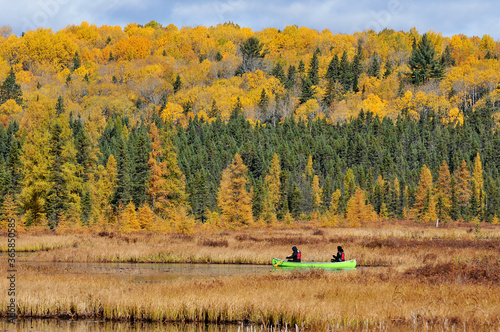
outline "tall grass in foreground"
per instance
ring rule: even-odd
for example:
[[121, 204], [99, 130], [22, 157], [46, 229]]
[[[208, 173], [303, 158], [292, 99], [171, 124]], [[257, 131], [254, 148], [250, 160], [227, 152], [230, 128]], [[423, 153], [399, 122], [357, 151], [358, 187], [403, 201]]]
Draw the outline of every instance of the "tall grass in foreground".
[[[249, 322], [271, 326], [304, 326], [312, 330], [319, 330], [334, 326], [351, 329], [374, 328], [381, 326], [395, 328], [420, 327], [425, 326], [431, 329], [460, 328], [487, 330], [500, 328], [500, 264], [493, 260], [489, 262], [462, 263], [437, 265], [400, 272], [393, 269], [372, 273], [369, 269], [331, 273], [319, 270], [284, 272], [274, 272], [266, 275], [217, 277], [200, 280], [181, 280], [150, 283], [139, 282], [127, 279], [67, 274], [54, 268], [22, 266], [18, 273], [18, 299], [20, 317], [63, 318], [71, 319], [96, 318], [107, 320], [161, 322], [190, 322], [223, 323]], [[6, 314], [6, 297], [0, 301], [2, 315]], [[4, 277], [0, 283], [4, 290], [8, 283]]]

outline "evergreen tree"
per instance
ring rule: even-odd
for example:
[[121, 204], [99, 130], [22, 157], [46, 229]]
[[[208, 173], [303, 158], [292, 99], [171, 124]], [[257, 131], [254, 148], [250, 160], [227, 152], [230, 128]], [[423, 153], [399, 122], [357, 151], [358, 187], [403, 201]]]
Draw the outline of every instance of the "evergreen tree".
[[339, 60], [338, 55], [334, 55], [331, 60], [328, 66], [325, 78], [332, 81], [337, 81], [340, 79], [339, 66]]
[[16, 77], [12, 67], [9, 74], [0, 87], [0, 105], [4, 104], [6, 101], [11, 99], [15, 101], [18, 105], [22, 105], [23, 102], [22, 97], [22, 92], [21, 87], [16, 81]]
[[130, 174], [130, 160], [127, 147], [127, 144], [124, 137], [119, 137], [118, 146], [117, 156], [116, 160], [117, 164], [117, 180], [115, 189], [113, 197], [111, 202], [113, 207], [116, 209], [120, 206], [126, 206], [131, 201], [132, 197], [131, 193], [132, 189], [132, 186]]
[[264, 50], [264, 45], [260, 42], [258, 38], [252, 36], [248, 39], [239, 47], [243, 57], [243, 61], [238, 70], [238, 74], [242, 74], [246, 72], [252, 72], [261, 67], [261, 58], [262, 60], [269, 51]]
[[209, 202], [208, 195], [209, 197], [209, 189], [207, 185], [207, 176], [203, 168], [195, 173], [194, 180], [190, 183], [189, 190], [189, 199], [194, 217], [199, 220], [203, 223], [207, 220], [207, 216], [205, 214], [207, 210]]
[[59, 96], [55, 107], [56, 112], [56, 116], [57, 115], [63, 114], [65, 110], [64, 101], [62, 96]]
[[141, 125], [133, 143], [133, 150], [132, 159], [134, 165], [132, 175], [132, 198], [135, 206], [139, 207], [145, 203], [147, 199], [147, 184], [150, 176], [148, 164], [149, 158], [149, 153], [150, 149], [148, 139], [144, 125]]
[[82, 198], [81, 209], [81, 216], [82, 224], [85, 225], [89, 225], [89, 222], [92, 215], [92, 200], [91, 195], [89, 190], [86, 190]]
[[347, 53], [348, 52], [344, 51], [340, 61], [339, 67], [340, 77], [340, 82], [343, 86], [344, 92], [351, 90], [353, 77], [350, 64], [348, 60]]
[[308, 79], [311, 81], [312, 85], [316, 85], [315, 86], [319, 84], [319, 75], [318, 73], [319, 69], [319, 65], [318, 54], [319, 54], [318, 50], [313, 53], [309, 67], [308, 74]]
[[435, 50], [428, 38], [427, 34], [424, 34], [421, 41], [419, 42], [417, 47], [413, 51], [408, 64], [411, 71], [408, 76], [413, 84], [418, 85], [426, 83], [431, 78], [441, 79], [443, 76], [443, 67], [435, 56]]
[[296, 77], [296, 70], [295, 66], [291, 65], [290, 65], [288, 69], [287, 79], [286, 82], [285, 86], [288, 90], [292, 88], [294, 86]]
[[375, 54], [371, 57], [367, 75], [370, 77], [374, 77], [379, 78], [380, 72], [380, 63], [379, 56], [376, 54]]
[[173, 85], [174, 93], [178, 92], [180, 89], [182, 85], [181, 78], [179, 74], [178, 74], [175, 81], [174, 81]]
[[73, 71], [81, 67], [81, 60], [78, 51], [75, 51], [75, 53], [73, 59]]
[[286, 84], [287, 80], [284, 70], [280, 62], [277, 62], [275, 66], [273, 68], [270, 74], [279, 79], [282, 84]]
[[301, 91], [301, 95], [299, 99], [300, 103], [304, 103], [311, 99], [313, 99], [316, 91], [312, 84], [312, 82], [307, 78], [303, 80], [303, 82]]

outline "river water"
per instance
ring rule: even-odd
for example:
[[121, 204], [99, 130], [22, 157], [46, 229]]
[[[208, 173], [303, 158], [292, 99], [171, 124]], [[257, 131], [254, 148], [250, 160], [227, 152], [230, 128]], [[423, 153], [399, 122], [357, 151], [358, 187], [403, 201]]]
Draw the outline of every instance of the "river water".
[[[34, 262], [24, 261], [17, 264], [35, 267], [42, 267], [52, 270], [69, 274], [78, 274], [129, 279], [139, 283], [164, 282], [169, 280], [186, 279], [211, 278], [220, 276], [237, 275], [249, 275], [264, 274], [285, 270], [268, 265], [215, 264], [192, 264], [138, 263], [78, 263], [56, 262]], [[107, 322], [92, 320], [80, 320], [76, 321], [48, 319], [23, 319], [11, 324], [4, 320], [0, 320], [0, 331], [65, 331], [69, 332], [86, 331], [143, 331], [148, 332], [152, 331], [195, 332], [201, 331], [226, 332], [262, 331], [265, 327], [258, 325], [239, 325], [225, 324], [221, 325], [176, 323], [139, 323], [117, 322]], [[292, 329], [281, 328], [272, 331], [283, 331]]]
[[[55, 331], [78, 332], [112, 332], [137, 332], [141, 331], [148, 332], [158, 331], [181, 332], [242, 332], [259, 331], [264, 330], [264, 326], [244, 324], [224, 324], [220, 325], [210, 324], [169, 323], [139, 323], [117, 322], [107, 322], [91, 320], [80, 320], [76, 321], [47, 319], [26, 319], [19, 320], [14, 324], [0, 320], [0, 331], [28, 331], [32, 332], [39, 331]], [[280, 329], [273, 329], [273, 331], [285, 330], [285, 328]]]

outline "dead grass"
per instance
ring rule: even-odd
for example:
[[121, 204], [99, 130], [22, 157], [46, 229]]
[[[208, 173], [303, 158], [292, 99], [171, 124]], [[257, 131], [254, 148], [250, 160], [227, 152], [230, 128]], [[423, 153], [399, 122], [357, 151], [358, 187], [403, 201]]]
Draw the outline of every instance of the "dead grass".
[[[19, 258], [31, 261], [92, 262], [181, 262], [269, 264], [272, 257], [283, 257], [291, 254], [291, 246], [297, 245], [302, 252], [304, 260], [328, 261], [339, 244], [346, 250], [347, 259], [356, 258], [360, 269], [336, 273], [315, 270], [286, 272], [280, 271], [254, 276], [230, 276], [197, 280], [173, 280], [149, 283], [103, 275], [98, 276], [66, 273], [63, 269], [19, 265], [18, 292], [19, 314], [26, 317], [95, 318], [109, 320], [171, 322], [246, 322], [277, 326], [305, 326], [312, 330], [339, 328], [351, 330], [391, 330], [426, 329], [430, 330], [471, 329], [494, 330], [500, 328], [500, 270], [498, 257], [500, 253], [500, 228], [486, 225], [479, 234], [469, 231], [470, 227], [459, 224], [436, 229], [431, 225], [403, 223], [390, 223], [366, 228], [319, 228], [314, 227], [224, 230], [191, 234], [119, 234], [111, 233], [60, 235], [48, 234], [21, 234], [16, 241], [21, 248], [45, 248]], [[0, 284], [6, 290], [8, 280], [2, 277]], [[5, 309], [7, 298], [3, 296], [0, 305]], [[0, 271], [6, 276], [4, 263]]]
[[[332, 327], [350, 330], [459, 330], [497, 330], [500, 326], [500, 287], [495, 275], [498, 270], [498, 264], [483, 277], [464, 279], [451, 277], [456, 270], [465, 271], [470, 277], [484, 262], [478, 261], [468, 264], [437, 265], [433, 268], [399, 272], [395, 269], [362, 269], [337, 273], [315, 270], [286, 272], [278, 271], [256, 276], [231, 276], [191, 280], [180, 280], [148, 283], [114, 277], [67, 274], [62, 270], [44, 267], [21, 266], [19, 270], [18, 293], [19, 317], [32, 317], [70, 319], [93, 318], [115, 321], [231, 323], [242, 322], [279, 326], [303, 326], [312, 331], [325, 330]], [[0, 303], [4, 316], [7, 298], [3, 297]], [[7, 280], [0, 280], [1, 287], [7, 287]], [[435, 279], [431, 276], [444, 276]]]

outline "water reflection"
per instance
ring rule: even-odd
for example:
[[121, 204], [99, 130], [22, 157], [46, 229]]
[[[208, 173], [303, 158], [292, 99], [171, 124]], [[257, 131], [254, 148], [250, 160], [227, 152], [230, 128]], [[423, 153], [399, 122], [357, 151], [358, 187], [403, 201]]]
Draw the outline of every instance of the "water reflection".
[[259, 330], [256, 326], [248, 325], [234, 325], [228, 324], [224, 325], [206, 324], [176, 323], [142, 323], [114, 322], [109, 322], [89, 320], [80, 320], [76, 321], [47, 319], [25, 319], [16, 321], [16, 324], [9, 323], [6, 321], [0, 321], [0, 331], [56, 331], [79, 332], [90, 331], [88, 332], [101, 331], [131, 332], [140, 331], [148, 332], [159, 331], [182, 332], [229, 332]]
[[179, 279], [189, 279], [236, 275], [245, 275], [266, 274], [273, 270], [273, 267], [269, 265], [248, 265], [226, 264], [189, 264], [141, 263], [78, 263], [56, 262], [21, 262], [24, 266], [47, 268], [56, 272], [68, 274], [80, 274], [96, 276], [109, 276], [116, 277], [131, 278], [137, 281], [150, 282], [155, 282]]

